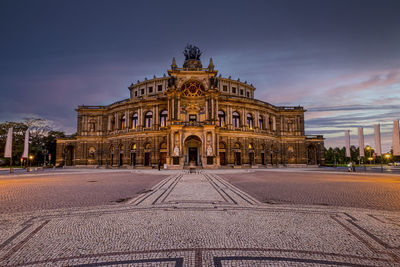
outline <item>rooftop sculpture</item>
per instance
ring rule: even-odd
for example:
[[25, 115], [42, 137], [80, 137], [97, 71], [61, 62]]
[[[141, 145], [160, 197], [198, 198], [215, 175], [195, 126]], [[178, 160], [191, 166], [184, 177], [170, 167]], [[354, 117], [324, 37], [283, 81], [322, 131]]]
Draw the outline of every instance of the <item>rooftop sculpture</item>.
[[185, 55], [185, 60], [200, 60], [200, 55], [201, 57], [202, 53], [198, 47], [196, 46], [187, 44], [187, 45], [184, 51], [183, 50], [184, 57]]

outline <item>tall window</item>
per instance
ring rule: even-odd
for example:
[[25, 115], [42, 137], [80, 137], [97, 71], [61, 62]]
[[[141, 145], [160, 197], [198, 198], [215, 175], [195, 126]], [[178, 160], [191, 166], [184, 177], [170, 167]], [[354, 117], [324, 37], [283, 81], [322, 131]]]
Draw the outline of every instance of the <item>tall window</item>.
[[138, 114], [136, 113], [134, 113], [132, 117], [132, 129], [136, 129], [138, 125]]
[[148, 111], [145, 116], [145, 127], [149, 128], [152, 127], [153, 123], [153, 113], [150, 111]]
[[160, 114], [160, 127], [166, 127], [166, 123], [168, 114], [167, 110], [163, 110]]
[[251, 114], [247, 114], [247, 124], [250, 129], [253, 129], [253, 118]]
[[273, 122], [272, 117], [269, 117], [269, 127], [268, 127], [271, 132], [273, 129]]
[[121, 118], [121, 127], [120, 127], [122, 130], [125, 129], [126, 118], [124, 114]]
[[240, 127], [240, 116], [238, 112], [233, 112], [232, 117], [233, 128], [234, 127]]
[[260, 129], [264, 129], [264, 120], [262, 116], [260, 114], [259, 119], [259, 127]]
[[112, 131], [116, 130], [116, 126], [115, 123], [116, 125], [115, 121], [115, 117], [113, 116], [111, 120], [111, 131]]
[[221, 110], [219, 110], [218, 113], [219, 125], [220, 127], [224, 127], [225, 125], [225, 112]]

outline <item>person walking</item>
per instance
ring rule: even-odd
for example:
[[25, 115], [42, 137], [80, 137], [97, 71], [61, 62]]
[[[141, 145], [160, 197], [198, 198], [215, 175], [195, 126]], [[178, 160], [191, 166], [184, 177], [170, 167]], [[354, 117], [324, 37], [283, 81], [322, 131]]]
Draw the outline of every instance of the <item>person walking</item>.
[[158, 169], [160, 172], [161, 168], [161, 160], [159, 158], [158, 165]]
[[352, 172], [353, 170], [353, 164], [350, 160], [350, 163], [348, 165], [348, 172]]

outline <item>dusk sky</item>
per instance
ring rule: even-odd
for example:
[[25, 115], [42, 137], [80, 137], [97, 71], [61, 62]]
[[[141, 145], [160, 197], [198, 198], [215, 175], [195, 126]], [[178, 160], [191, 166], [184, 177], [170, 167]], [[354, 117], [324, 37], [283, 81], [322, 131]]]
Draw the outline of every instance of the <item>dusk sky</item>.
[[76, 132], [76, 113], [74, 109], [79, 105], [106, 105], [129, 97], [128, 86], [136, 81], [163, 75], [170, 66], [173, 56], [180, 67], [183, 63], [183, 50], [187, 43], [196, 44], [203, 52], [202, 61], [205, 66], [211, 56], [220, 75], [250, 82], [257, 88], [255, 97], [275, 105], [304, 106], [306, 110], [306, 134], [323, 134], [326, 139], [325, 146], [344, 146], [344, 129], [352, 130], [352, 144], [357, 145], [357, 126], [365, 126], [366, 144], [373, 145], [373, 124], [381, 123], [383, 152], [390, 150], [393, 120], [400, 118], [400, 1], [335, 0], [299, 1], [57, 1], [36, 1], [2, 0], [0, 6], [0, 121], [20, 120], [27, 117], [40, 117], [50, 120], [57, 129], [72, 133]]

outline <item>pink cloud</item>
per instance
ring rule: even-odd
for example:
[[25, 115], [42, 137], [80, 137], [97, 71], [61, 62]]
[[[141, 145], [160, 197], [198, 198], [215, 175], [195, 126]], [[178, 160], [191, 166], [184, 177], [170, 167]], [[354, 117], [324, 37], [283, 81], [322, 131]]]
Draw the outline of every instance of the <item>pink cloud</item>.
[[392, 71], [385, 74], [379, 73], [371, 75], [368, 80], [336, 87], [329, 89], [327, 96], [331, 96], [344, 95], [355, 92], [374, 89], [376, 88], [390, 86], [395, 84], [400, 83], [400, 71], [398, 70], [396, 71]]

